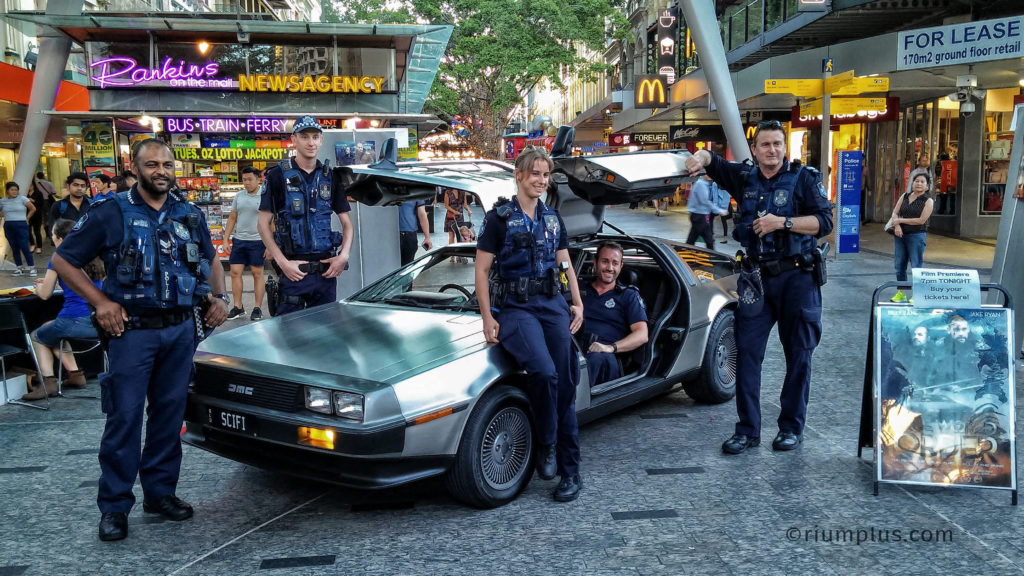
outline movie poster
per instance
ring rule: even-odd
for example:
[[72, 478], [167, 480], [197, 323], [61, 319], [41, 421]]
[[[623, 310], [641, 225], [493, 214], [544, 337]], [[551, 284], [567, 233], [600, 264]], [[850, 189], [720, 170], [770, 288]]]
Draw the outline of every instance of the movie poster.
[[875, 408], [878, 426], [876, 442], [876, 479], [880, 481], [937, 485], [977, 486], [1015, 489], [1014, 434], [1014, 375], [1011, 346], [1011, 310], [1003, 308], [967, 309], [930, 309], [901, 306], [879, 306], [876, 313]]
[[348, 166], [356, 163], [354, 154], [355, 150], [355, 142], [336, 142], [335, 144], [336, 166]]

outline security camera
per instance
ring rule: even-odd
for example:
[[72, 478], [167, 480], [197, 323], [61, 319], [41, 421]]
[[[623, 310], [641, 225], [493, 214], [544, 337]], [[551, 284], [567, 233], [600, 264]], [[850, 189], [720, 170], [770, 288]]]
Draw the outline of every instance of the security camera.
[[975, 112], [976, 106], [974, 102], [970, 101], [966, 101], [960, 104], [960, 114], [963, 116], [969, 116]]
[[249, 32], [238, 31], [237, 34], [237, 41], [244, 44], [250, 42], [251, 36]]
[[958, 75], [956, 78], [956, 86], [959, 88], [977, 88], [977, 75]]

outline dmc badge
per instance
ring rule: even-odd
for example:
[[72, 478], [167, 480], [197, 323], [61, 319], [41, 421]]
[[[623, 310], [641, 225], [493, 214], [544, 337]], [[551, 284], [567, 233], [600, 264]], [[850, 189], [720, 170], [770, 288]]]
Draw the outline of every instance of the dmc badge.
[[605, 307], [611, 309], [615, 308], [616, 305], [614, 299], [610, 299], [605, 302]]
[[173, 224], [174, 232], [177, 237], [183, 240], [189, 240], [189, 234], [188, 230], [182, 223], [175, 221]]

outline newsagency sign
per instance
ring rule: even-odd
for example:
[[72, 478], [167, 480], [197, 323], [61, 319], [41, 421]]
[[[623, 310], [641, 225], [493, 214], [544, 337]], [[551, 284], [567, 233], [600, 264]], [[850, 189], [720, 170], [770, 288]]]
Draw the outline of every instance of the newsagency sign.
[[634, 107], [640, 109], [649, 109], [666, 107], [668, 104], [668, 90], [664, 77], [659, 75], [645, 75], [643, 76], [634, 76], [634, 83], [635, 88], [634, 97]]
[[898, 33], [897, 70], [906, 70], [975, 62], [1009, 59], [1024, 56], [1024, 15], [904, 31]]

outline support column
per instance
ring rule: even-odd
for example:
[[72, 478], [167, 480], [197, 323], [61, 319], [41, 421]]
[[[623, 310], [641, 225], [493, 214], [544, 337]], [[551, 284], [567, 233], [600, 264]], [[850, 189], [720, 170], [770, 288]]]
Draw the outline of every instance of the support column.
[[[34, 73], [32, 89], [25, 122], [22, 140], [15, 168], [14, 179], [23, 191], [27, 192], [40, 160], [42, 146], [50, 124], [50, 117], [44, 112], [53, 109], [71, 48], [71, 40], [65, 36], [50, 29], [40, 26], [40, 43], [36, 68]], [[47, 2], [46, 14], [73, 15], [82, 13], [83, 0], [70, 0], [65, 2]], [[52, 36], [42, 36], [48, 33]]]
[[712, 96], [717, 107], [718, 114], [734, 158], [738, 161], [751, 159], [751, 154], [745, 135], [728, 66], [724, 47], [721, 40], [720, 32], [712, 0], [689, 0], [681, 3], [687, 25], [700, 55], [701, 65]]

